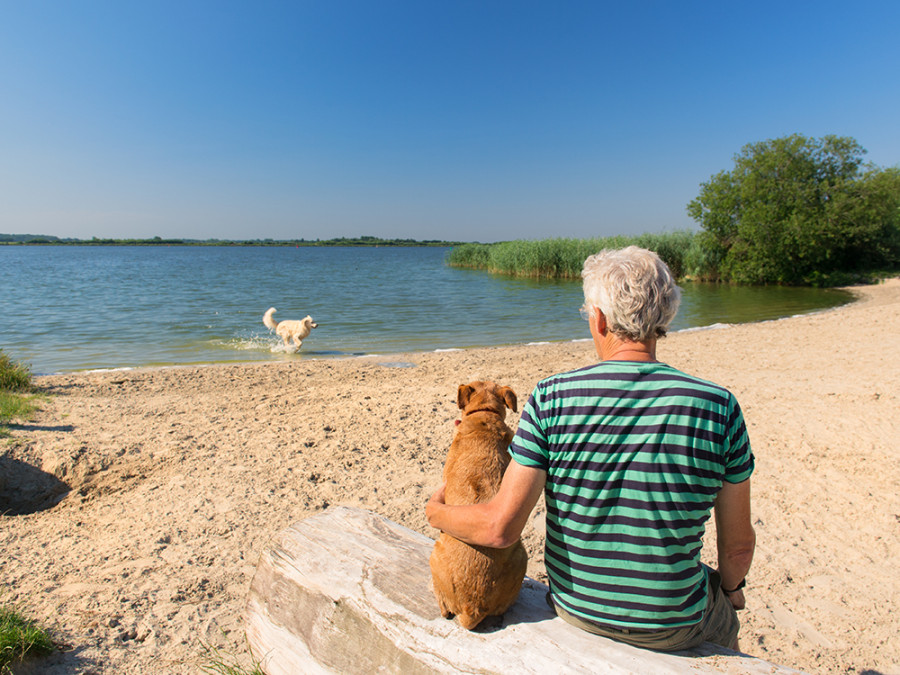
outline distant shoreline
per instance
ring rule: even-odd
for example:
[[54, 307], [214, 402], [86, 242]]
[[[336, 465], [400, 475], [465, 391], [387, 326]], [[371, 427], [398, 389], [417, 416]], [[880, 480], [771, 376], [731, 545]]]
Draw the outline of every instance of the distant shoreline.
[[138, 239], [93, 238], [89, 240], [70, 238], [62, 238], [46, 235], [12, 235], [0, 234], [0, 245], [21, 246], [211, 246], [234, 247], [251, 246], [280, 247], [451, 247], [459, 245], [464, 242], [451, 242], [439, 240], [388, 239], [366, 236], [355, 238], [339, 238], [324, 240], [291, 239], [287, 240], [260, 239], [252, 240], [231, 240], [209, 239], [205, 240], [187, 239], [164, 239], [159, 237]]

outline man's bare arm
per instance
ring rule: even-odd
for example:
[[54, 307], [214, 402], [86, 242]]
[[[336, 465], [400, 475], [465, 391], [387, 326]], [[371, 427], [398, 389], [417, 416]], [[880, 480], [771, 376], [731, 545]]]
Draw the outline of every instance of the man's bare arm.
[[[717, 536], [718, 564], [723, 589], [733, 589], [744, 579], [750, 568], [755, 548], [755, 534], [751, 519], [750, 479], [738, 483], [724, 483], [715, 501], [714, 508]], [[742, 590], [728, 595], [733, 605], [738, 609], [744, 608], [744, 598]]]
[[498, 493], [488, 502], [470, 505], [448, 505], [444, 503], [444, 484], [435, 492], [426, 508], [426, 515], [430, 525], [467, 543], [495, 548], [506, 548], [519, 539], [530, 514], [540, 496], [545, 484], [546, 474], [543, 470], [524, 466], [512, 460], [505, 473]]

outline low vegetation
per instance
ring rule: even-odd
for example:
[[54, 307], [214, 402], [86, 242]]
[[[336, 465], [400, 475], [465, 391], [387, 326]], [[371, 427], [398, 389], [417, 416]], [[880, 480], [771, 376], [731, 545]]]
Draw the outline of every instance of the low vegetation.
[[746, 145], [736, 157], [733, 170], [720, 172], [701, 185], [699, 196], [687, 205], [687, 212], [699, 223], [702, 231], [591, 239], [565, 239], [523, 240], [489, 244], [467, 244], [455, 247], [448, 256], [448, 265], [521, 276], [578, 279], [584, 259], [604, 248], [616, 248], [634, 244], [657, 252], [679, 278], [739, 283], [832, 286], [863, 282], [900, 272], [900, 167], [882, 169], [861, 160], [866, 151], [852, 138], [831, 136], [815, 139], [797, 135]]
[[862, 162], [866, 151], [853, 138], [832, 136], [815, 139], [798, 134], [746, 145], [734, 158], [734, 169], [718, 173], [701, 185], [700, 194], [687, 205], [688, 212], [704, 230], [698, 237], [703, 259], [698, 261], [695, 273], [704, 278], [753, 284], [776, 283], [783, 284], [834, 285], [877, 270], [900, 268], [900, 168], [881, 168]]
[[0, 391], [0, 436], [4, 435], [4, 431], [3, 427], [11, 422], [15, 419], [28, 419], [38, 408], [34, 398], [4, 391]]
[[4, 427], [15, 419], [26, 419], [38, 408], [35, 401], [36, 397], [28, 394], [32, 388], [32, 375], [28, 368], [10, 359], [8, 355], [0, 349], [0, 435], [4, 435]]
[[254, 661], [249, 668], [239, 663], [238, 659], [231, 654], [205, 643], [201, 642], [204, 651], [203, 664], [200, 666], [202, 671], [211, 675], [264, 675], [260, 664]]
[[14, 361], [0, 349], [0, 390], [9, 391], [28, 391], [31, 387], [31, 374], [28, 368]]
[[465, 244], [453, 248], [447, 258], [448, 264], [455, 267], [487, 270], [492, 272], [525, 277], [571, 279], [579, 279], [584, 262], [587, 257], [605, 248], [618, 248], [634, 245], [656, 251], [678, 277], [689, 273], [685, 266], [692, 256], [692, 249], [696, 244], [696, 235], [690, 232], [680, 231], [663, 234], [645, 234], [631, 237], [621, 236], [586, 239], [572, 239], [560, 238], [537, 240], [520, 240], [490, 244]]
[[54, 649], [54, 645], [48, 633], [26, 618], [18, 611], [12, 607], [2, 606], [0, 610], [0, 673], [12, 673], [11, 667], [27, 657], [49, 653]]
[[[27, 619], [14, 607], [0, 605], [0, 673], [11, 673], [11, 666], [29, 656], [44, 654], [53, 650], [54, 646], [48, 634], [33, 622]], [[0, 349], [0, 435], [3, 435], [5, 425], [15, 418], [27, 418], [36, 408], [32, 398], [26, 394], [31, 390], [31, 374], [28, 369], [12, 360]]]

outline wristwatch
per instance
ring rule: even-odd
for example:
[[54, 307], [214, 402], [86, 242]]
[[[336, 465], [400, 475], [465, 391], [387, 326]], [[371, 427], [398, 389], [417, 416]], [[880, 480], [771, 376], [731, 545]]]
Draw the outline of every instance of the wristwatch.
[[726, 594], [734, 593], [740, 590], [746, 586], [746, 578], [743, 578], [734, 589], [726, 589], [722, 586], [722, 591]]

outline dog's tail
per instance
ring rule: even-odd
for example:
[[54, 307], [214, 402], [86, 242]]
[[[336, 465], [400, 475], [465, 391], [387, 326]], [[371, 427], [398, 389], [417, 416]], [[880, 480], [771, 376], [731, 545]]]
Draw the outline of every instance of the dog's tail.
[[273, 318], [273, 314], [277, 311], [274, 307], [270, 307], [265, 313], [263, 317], [263, 322], [265, 326], [271, 330], [276, 330], [277, 325]]

